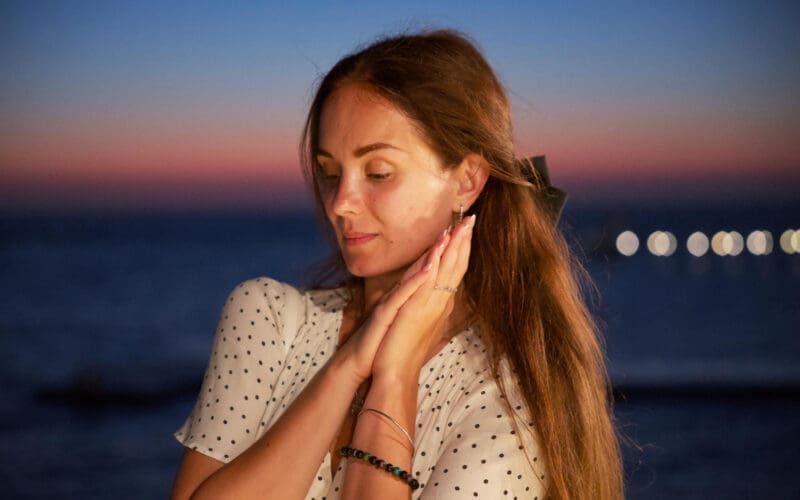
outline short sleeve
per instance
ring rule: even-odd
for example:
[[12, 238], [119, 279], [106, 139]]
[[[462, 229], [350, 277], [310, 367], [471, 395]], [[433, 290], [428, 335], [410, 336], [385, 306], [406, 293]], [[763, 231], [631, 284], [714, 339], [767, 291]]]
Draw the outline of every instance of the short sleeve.
[[[459, 400], [452, 416], [452, 426], [442, 442], [439, 458], [420, 498], [426, 500], [458, 498], [523, 499], [544, 499], [544, 476], [538, 477], [536, 470], [542, 469], [535, 441], [520, 437], [512, 422], [512, 418], [496, 384], [481, 380], [474, 384], [468, 396]], [[534, 436], [525, 430], [526, 435]]]
[[240, 283], [229, 294], [222, 309], [213, 341], [209, 360], [195, 406], [183, 425], [174, 435], [178, 441], [187, 447], [223, 462], [232, 460], [252, 444], [285, 357], [286, 343], [282, 332], [284, 327], [286, 295], [295, 289], [269, 278], [257, 278]]

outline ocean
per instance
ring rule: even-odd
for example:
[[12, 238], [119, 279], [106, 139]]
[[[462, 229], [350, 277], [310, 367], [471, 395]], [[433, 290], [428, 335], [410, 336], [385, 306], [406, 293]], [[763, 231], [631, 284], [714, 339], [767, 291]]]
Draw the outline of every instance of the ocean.
[[[261, 275], [302, 285], [308, 283], [307, 266], [325, 256], [327, 248], [312, 214], [304, 211], [265, 211], [261, 213], [2, 215], [0, 221], [0, 477], [8, 498], [114, 498], [118, 500], [167, 497], [182, 449], [171, 435], [188, 415], [199, 388], [220, 308], [228, 292], [239, 282]], [[782, 252], [777, 239], [786, 228], [800, 229], [800, 204], [677, 205], [567, 204], [561, 226], [592, 277], [598, 293], [589, 301], [605, 335], [609, 371], [615, 386], [615, 417], [623, 438], [628, 498], [800, 498], [800, 257]], [[710, 235], [717, 231], [771, 230], [775, 245], [770, 255], [691, 256], [684, 245], [688, 235], [697, 230]], [[679, 244], [673, 256], [657, 258], [642, 247], [650, 231], [672, 231]], [[642, 243], [637, 253], [625, 258], [615, 250], [614, 240], [621, 230], [635, 231]]]

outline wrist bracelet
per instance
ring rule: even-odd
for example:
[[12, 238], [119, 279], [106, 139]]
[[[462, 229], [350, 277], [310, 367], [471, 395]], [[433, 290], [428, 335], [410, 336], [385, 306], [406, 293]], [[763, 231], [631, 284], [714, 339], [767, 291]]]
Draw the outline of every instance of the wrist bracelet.
[[344, 457], [352, 457], [366, 462], [375, 467], [383, 470], [405, 481], [413, 492], [420, 487], [419, 483], [410, 473], [379, 458], [369, 453], [359, 449], [345, 446], [340, 449], [340, 455]]
[[393, 425], [399, 429], [407, 440], [410, 446], [411, 446], [412, 456], [415, 454], [415, 447], [414, 442], [407, 431], [394, 419], [389, 415], [380, 410], [372, 408], [366, 408], [361, 410], [358, 414], [356, 418], [360, 417], [363, 413], [372, 412], [384, 417], [390, 421]]

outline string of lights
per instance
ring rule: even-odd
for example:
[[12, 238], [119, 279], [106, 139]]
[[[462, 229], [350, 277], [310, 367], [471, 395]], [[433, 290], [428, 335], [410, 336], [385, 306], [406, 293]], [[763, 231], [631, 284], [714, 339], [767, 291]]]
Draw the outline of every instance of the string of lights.
[[[701, 257], [711, 252], [719, 256], [737, 256], [743, 253], [746, 248], [752, 255], [765, 256], [772, 253], [774, 244], [772, 233], [766, 230], [757, 230], [750, 232], [745, 239], [741, 232], [720, 230], [710, 236], [700, 231], [696, 231], [689, 236], [686, 241], [686, 250], [695, 257]], [[673, 255], [678, 248], [678, 240], [674, 234], [668, 231], [657, 230], [652, 232], [647, 236], [646, 243], [647, 250], [654, 256], [667, 257]], [[639, 235], [630, 230], [625, 230], [616, 237], [616, 249], [622, 255], [630, 257], [638, 252], [640, 245]], [[800, 255], [800, 229], [786, 229], [779, 238], [779, 246], [783, 252], [790, 255], [795, 254]]]

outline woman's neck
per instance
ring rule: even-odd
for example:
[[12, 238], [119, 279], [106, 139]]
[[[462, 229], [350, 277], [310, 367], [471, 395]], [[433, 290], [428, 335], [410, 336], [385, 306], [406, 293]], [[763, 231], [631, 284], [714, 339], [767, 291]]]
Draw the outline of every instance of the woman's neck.
[[401, 278], [403, 273], [399, 271], [394, 273], [373, 277], [369, 277], [364, 279], [363, 297], [365, 310], [369, 311], [386, 293], [392, 289]]

